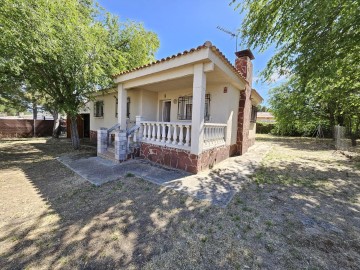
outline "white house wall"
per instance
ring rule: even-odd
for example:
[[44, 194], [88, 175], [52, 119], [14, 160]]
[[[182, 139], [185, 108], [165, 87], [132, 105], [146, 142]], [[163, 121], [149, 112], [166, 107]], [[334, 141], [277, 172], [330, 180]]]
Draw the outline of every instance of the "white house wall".
[[[178, 98], [181, 96], [192, 96], [192, 88], [185, 88], [185, 89], [155, 92], [141, 89], [132, 89], [127, 91], [127, 94], [130, 99], [130, 121], [134, 122], [137, 115], [143, 116], [145, 120], [152, 121], [160, 121], [160, 104], [162, 100], [167, 100], [171, 101], [170, 121], [179, 122], [183, 121], [177, 119], [178, 109]], [[210, 118], [209, 122], [218, 123], [227, 123], [231, 128], [231, 133], [227, 133], [228, 141], [232, 144], [236, 144], [237, 124], [237, 120], [240, 91], [230, 84], [221, 84], [217, 85], [207, 85], [207, 93], [210, 94]], [[90, 124], [91, 130], [97, 130], [102, 127], [109, 128], [115, 125], [118, 120], [115, 115], [116, 93], [111, 93], [97, 96], [95, 100], [100, 100], [104, 101], [104, 117], [94, 117], [94, 109], [93, 102], [90, 103], [90, 112], [91, 110]], [[249, 133], [250, 137], [255, 136], [255, 125], [251, 124]], [[227, 93], [224, 93], [224, 87], [227, 87]], [[176, 105], [174, 102], [176, 99]]]
[[97, 101], [103, 101], [104, 103], [104, 116], [102, 117], [94, 117], [94, 102], [90, 102], [90, 129], [95, 131], [101, 128], [102, 127], [109, 128], [113, 126], [117, 123], [117, 118], [115, 115], [115, 111], [116, 99], [113, 97], [118, 95], [115, 93], [110, 93], [104, 95], [98, 96], [94, 99]]
[[[237, 123], [237, 119], [239, 102], [240, 95], [239, 90], [231, 85], [227, 84], [222, 84], [220, 85], [208, 85], [206, 93], [210, 94], [211, 101], [210, 102], [210, 118], [209, 122], [218, 123], [225, 123], [231, 125], [231, 133], [227, 135], [229, 135], [231, 144], [236, 144]], [[161, 101], [171, 101], [170, 121], [179, 122], [183, 120], [177, 120], [178, 108], [178, 98], [181, 96], [192, 96], [192, 88], [184, 88], [186, 89], [167, 91], [162, 91], [158, 92], [158, 99], [156, 103], [157, 108], [157, 112], [155, 115], [151, 115], [141, 114], [147, 120], [154, 120], [159, 121], [161, 120], [160, 116], [161, 106], [160, 108]], [[227, 93], [224, 93], [224, 87], [227, 87]], [[153, 118], [156, 117], [156, 119], [147, 119], [149, 118]], [[184, 120], [183, 121], [188, 122], [190, 120]], [[174, 100], [177, 100], [175, 105]]]

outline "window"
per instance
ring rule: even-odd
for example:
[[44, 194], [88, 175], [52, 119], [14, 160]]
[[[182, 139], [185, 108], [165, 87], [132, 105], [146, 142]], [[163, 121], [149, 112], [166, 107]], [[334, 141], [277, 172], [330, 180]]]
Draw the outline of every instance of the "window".
[[251, 117], [250, 122], [251, 122], [255, 123], [257, 119], [257, 108], [256, 106], [252, 106], [251, 111]]
[[103, 117], [104, 115], [104, 102], [102, 101], [95, 101], [94, 104], [94, 117]]
[[126, 114], [127, 118], [130, 118], [130, 97], [127, 97], [127, 107]]
[[[178, 98], [178, 120], [191, 120], [192, 118], [192, 111], [193, 97], [191, 96], [183, 96]], [[205, 97], [205, 102], [204, 117], [207, 122], [210, 118], [210, 94], [206, 94]]]
[[118, 98], [114, 96], [115, 100], [116, 100], [115, 105], [115, 117], [118, 117]]
[[[130, 99], [131, 98], [127, 97], [127, 107], [126, 114], [127, 118], [130, 118]], [[118, 100], [115, 96], [116, 101], [115, 104], [116, 102], [115, 107], [115, 117], [118, 117]]]

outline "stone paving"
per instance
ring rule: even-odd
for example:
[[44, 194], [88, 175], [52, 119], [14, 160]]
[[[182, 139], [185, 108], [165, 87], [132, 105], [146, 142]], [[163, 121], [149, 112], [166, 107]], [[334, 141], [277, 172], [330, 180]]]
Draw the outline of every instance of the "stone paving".
[[212, 169], [193, 175], [183, 171], [162, 166], [140, 159], [131, 160], [123, 163], [118, 163], [95, 156], [86, 154], [59, 157], [58, 160], [66, 166], [93, 184], [98, 186], [110, 181], [113, 181], [125, 176], [130, 173], [153, 183], [179, 191], [184, 192], [198, 199], [210, 201], [212, 204], [224, 207], [229, 203], [236, 192], [242, 188], [243, 184], [249, 181], [249, 177], [260, 164], [262, 159], [270, 149], [271, 145], [265, 142], [260, 142], [249, 148], [248, 152], [241, 156], [230, 158], [218, 164]]

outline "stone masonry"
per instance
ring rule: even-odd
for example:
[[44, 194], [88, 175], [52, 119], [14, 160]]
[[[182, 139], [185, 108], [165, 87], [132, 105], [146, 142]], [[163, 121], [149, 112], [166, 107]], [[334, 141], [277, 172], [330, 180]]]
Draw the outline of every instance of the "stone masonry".
[[228, 158], [231, 153], [231, 149], [236, 149], [236, 145], [219, 147], [207, 150], [203, 152], [199, 155], [191, 154], [190, 151], [163, 146], [160, 146], [142, 142], [140, 150], [140, 157], [151, 161], [159, 164], [183, 170], [192, 173], [197, 173], [200, 171], [211, 168], [216, 164]]
[[115, 160], [123, 161], [127, 159], [127, 136], [126, 131], [121, 131], [115, 134]]
[[95, 142], [97, 142], [97, 131], [91, 130], [90, 131], [90, 141]]
[[97, 131], [97, 153], [102, 154], [104, 154], [107, 150], [107, 129], [104, 129], [102, 128]]
[[249, 138], [249, 133], [251, 113], [251, 100], [250, 98], [251, 94], [253, 66], [251, 61], [254, 57], [250, 50], [244, 50], [235, 53], [237, 57], [235, 61], [235, 67], [239, 72], [248, 82], [244, 90], [240, 93], [240, 97], [238, 111], [238, 116], [237, 139], [236, 143], [237, 145], [237, 154], [241, 155], [245, 153], [249, 147], [255, 143], [255, 140]]

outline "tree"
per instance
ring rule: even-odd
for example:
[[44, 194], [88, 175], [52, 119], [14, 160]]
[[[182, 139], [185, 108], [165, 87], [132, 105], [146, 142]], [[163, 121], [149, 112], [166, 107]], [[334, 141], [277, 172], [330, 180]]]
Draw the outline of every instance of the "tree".
[[[284, 86], [273, 91], [272, 104], [280, 104], [275, 99], [286, 96], [290, 99], [293, 105], [287, 112], [291, 114], [302, 114], [310, 117], [305, 110], [317, 111], [319, 106], [327, 114], [322, 120], [327, 119], [332, 124], [346, 124], [353, 137], [358, 136], [360, 102], [359, 104], [360, 84], [358, 79], [360, 75], [360, 47], [359, 43], [360, 37], [360, 2], [356, 0], [307, 0], [303, 1], [289, 0], [276, 1], [266, 0], [245, 0], [239, 3], [235, 0], [231, 2], [242, 12], [246, 13], [240, 32], [245, 43], [252, 47], [256, 47], [263, 51], [273, 45], [277, 51], [267, 64], [266, 68], [262, 73], [264, 79], [268, 81], [273, 74], [285, 75], [292, 78], [297, 77]], [[302, 101], [299, 96], [312, 101], [304, 106], [294, 103]], [[280, 111], [275, 111], [282, 106], [273, 108], [275, 114], [280, 115]]]
[[117, 18], [109, 14], [101, 14], [101, 9], [90, 0], [20, 0], [15, 2], [10, 0], [3, 0], [0, 5], [0, 23], [3, 34], [0, 39], [2, 62], [0, 69], [6, 70], [7, 66], [11, 70], [8, 77], [20, 84], [27, 83], [42, 94], [50, 99], [46, 104], [52, 104], [56, 109], [66, 112], [71, 121], [71, 137], [74, 148], [78, 149], [80, 145], [76, 121], [77, 113], [98, 89], [112, 86], [113, 82], [111, 76], [116, 73], [140, 64], [144, 64], [154, 59], [154, 54], [160, 44], [155, 33], [146, 31], [141, 24], [129, 22], [120, 24]]

